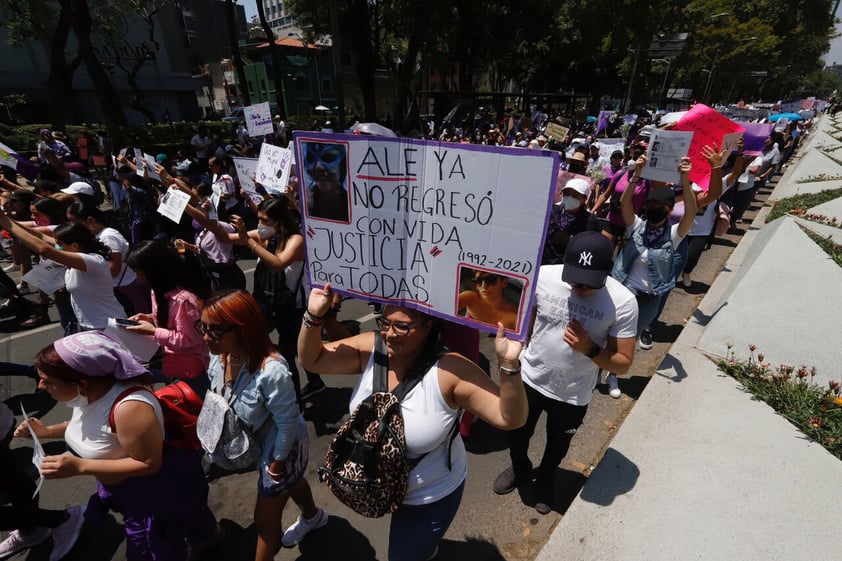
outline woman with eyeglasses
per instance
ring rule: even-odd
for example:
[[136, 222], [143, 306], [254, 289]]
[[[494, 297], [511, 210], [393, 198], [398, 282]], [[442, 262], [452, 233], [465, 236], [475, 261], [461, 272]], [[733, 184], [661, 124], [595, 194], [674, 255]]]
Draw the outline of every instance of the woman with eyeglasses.
[[421, 376], [421, 380], [400, 403], [404, 419], [408, 459], [422, 458], [409, 474], [408, 490], [402, 505], [391, 515], [388, 560], [393, 561], [424, 561], [435, 556], [440, 542], [456, 514], [461, 500], [467, 468], [466, 452], [461, 437], [451, 438], [451, 430], [461, 409], [471, 412], [497, 428], [510, 430], [524, 425], [528, 409], [524, 387], [520, 377], [519, 355], [523, 344], [505, 338], [503, 324], [499, 322], [495, 346], [499, 370], [499, 387], [478, 366], [458, 354], [447, 352], [441, 343], [439, 320], [422, 312], [391, 304], [384, 306], [382, 315], [377, 318], [378, 331], [364, 333], [334, 342], [322, 343], [321, 326], [330, 307], [332, 296], [329, 283], [322, 289], [312, 289], [298, 341], [299, 360], [304, 368], [323, 374], [361, 374], [352, 394], [349, 408], [353, 410], [373, 392], [374, 350], [377, 338], [384, 338], [388, 360], [388, 387], [391, 392], [402, 380]]
[[204, 299], [210, 295], [210, 287], [206, 277], [200, 275], [186, 264], [175, 248], [161, 242], [146, 240], [135, 245], [128, 253], [126, 261], [138, 278], [147, 282], [151, 288], [152, 314], [139, 313], [129, 317], [139, 325], [125, 327], [129, 331], [152, 336], [164, 351], [160, 375], [156, 376], [156, 381], [167, 381], [172, 378], [183, 379], [201, 396], [208, 389], [208, 379], [206, 375], [209, 359], [207, 346], [193, 326], [200, 317]]
[[458, 313], [486, 324], [495, 325], [499, 322], [503, 324], [504, 328], [512, 330], [516, 329], [518, 317], [518, 305], [507, 298], [504, 291], [509, 284], [509, 279], [501, 275], [475, 269], [471, 274], [470, 281], [471, 289], [463, 291], [459, 294], [457, 305]]
[[[258, 535], [255, 561], [272, 560], [280, 546], [292, 547], [300, 543], [309, 532], [325, 525], [329, 519], [327, 513], [315, 505], [309, 485], [304, 477], [309, 455], [309, 442], [306, 423], [298, 407], [290, 369], [269, 338], [266, 322], [255, 299], [244, 290], [226, 290], [214, 294], [206, 302], [196, 329], [202, 336], [212, 355], [208, 372], [211, 382], [211, 390], [226, 398], [237, 415], [262, 444], [262, 457], [257, 468], [259, 475], [254, 518]], [[282, 534], [281, 518], [286, 502], [290, 497], [301, 510], [301, 517]]]

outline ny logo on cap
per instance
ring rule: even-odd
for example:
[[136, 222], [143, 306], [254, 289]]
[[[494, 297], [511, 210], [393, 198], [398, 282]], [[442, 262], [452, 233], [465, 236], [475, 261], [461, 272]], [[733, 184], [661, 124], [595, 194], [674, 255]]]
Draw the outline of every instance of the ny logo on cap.
[[579, 265], [589, 267], [591, 266], [592, 257], [593, 257], [592, 253], [588, 251], [584, 251], [580, 253], [579, 260]]

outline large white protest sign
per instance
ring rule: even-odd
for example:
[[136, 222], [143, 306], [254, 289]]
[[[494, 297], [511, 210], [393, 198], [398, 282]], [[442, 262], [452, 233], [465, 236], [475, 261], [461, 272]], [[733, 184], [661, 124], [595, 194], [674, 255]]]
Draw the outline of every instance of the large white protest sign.
[[254, 180], [258, 163], [258, 159], [250, 158], [232, 158], [236, 171], [240, 186], [242, 190], [251, 193], [256, 192], [256, 188]]
[[290, 170], [293, 159], [292, 150], [271, 145], [263, 142], [255, 172], [255, 181], [261, 184], [268, 190], [273, 190], [283, 193], [287, 191], [287, 186], [289, 179]]
[[680, 176], [678, 169], [679, 164], [682, 158], [687, 156], [694, 133], [690, 131], [676, 131], [655, 129], [652, 133], [647, 153], [647, 162], [641, 173], [643, 178], [671, 183], [678, 183]]
[[596, 140], [600, 144], [599, 156], [609, 160], [613, 152], [618, 150], [624, 153], [624, 146], [625, 140], [622, 138], [600, 138]]
[[168, 218], [177, 224], [180, 222], [185, 209], [189, 203], [191, 196], [175, 188], [170, 188], [164, 196], [157, 209], [158, 213]]
[[313, 287], [329, 283], [335, 291], [372, 301], [397, 303], [492, 332], [501, 321], [513, 338], [526, 338], [545, 231], [559, 166], [559, 156], [556, 152], [447, 144], [406, 139], [296, 132], [295, 145], [303, 207], [308, 280]]
[[274, 130], [270, 106], [268, 102], [265, 102], [244, 107], [244, 115], [249, 136], [254, 137], [260, 137], [269, 134], [273, 134]]

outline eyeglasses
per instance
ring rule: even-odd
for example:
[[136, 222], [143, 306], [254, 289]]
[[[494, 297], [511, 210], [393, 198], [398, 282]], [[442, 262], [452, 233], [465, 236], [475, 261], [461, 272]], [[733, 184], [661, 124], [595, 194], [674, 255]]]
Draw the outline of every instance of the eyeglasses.
[[394, 329], [395, 333], [400, 336], [407, 336], [413, 328], [417, 327], [418, 324], [414, 323], [396, 322], [391, 322], [382, 317], [376, 317], [375, 321], [380, 331], [386, 333], [390, 328]]
[[485, 286], [493, 286], [497, 284], [499, 277], [491, 275], [490, 276], [486, 276], [474, 278], [473, 277], [472, 282], [477, 286], [481, 286], [479, 285], [485, 284]]
[[225, 335], [227, 333], [236, 329], [236, 326], [230, 325], [213, 324], [209, 325], [199, 319], [194, 323], [194, 327], [198, 333], [202, 335], [208, 334], [211, 339], [216, 340], [221, 340]]

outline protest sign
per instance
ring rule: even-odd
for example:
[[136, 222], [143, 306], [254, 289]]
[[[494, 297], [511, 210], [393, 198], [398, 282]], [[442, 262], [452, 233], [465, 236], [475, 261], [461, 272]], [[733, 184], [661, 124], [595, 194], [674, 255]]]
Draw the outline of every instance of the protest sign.
[[35, 287], [42, 292], [50, 296], [65, 285], [65, 266], [48, 259], [43, 259], [27, 273], [23, 275], [22, 280]]
[[546, 136], [562, 142], [569, 132], [569, 129], [557, 123], [549, 122], [546, 127]]
[[[34, 492], [32, 498], [36, 497], [44, 481], [44, 477], [41, 473], [41, 466], [46, 455], [44, 449], [31, 424], [25, 423], [29, 431], [33, 446], [32, 460], [31, 461], [39, 475], [39, 478]], [[23, 403], [20, 404], [21, 411], [24, 421], [28, 421], [30, 418], [25, 409]]]
[[289, 178], [290, 168], [293, 161], [293, 157], [292, 150], [279, 147], [266, 143], [262, 143], [260, 154], [255, 171], [255, 181], [261, 184], [268, 190], [274, 190], [281, 193], [286, 193]]
[[273, 134], [274, 130], [270, 106], [268, 102], [265, 102], [244, 107], [244, 116], [249, 136], [258, 138], [267, 135]]
[[241, 189], [249, 193], [254, 193], [256, 190], [254, 179], [258, 162], [258, 159], [250, 158], [232, 158], [234, 164]]
[[670, 183], [678, 183], [680, 179], [678, 168], [681, 159], [687, 155], [694, 133], [687, 131], [677, 131], [654, 129], [651, 134], [647, 155], [647, 162], [640, 174], [643, 178]]
[[304, 224], [308, 282], [318, 288], [330, 282], [332, 290], [371, 301], [399, 304], [491, 332], [496, 330], [496, 321], [503, 322], [510, 335], [521, 340], [526, 337], [545, 230], [559, 166], [559, 156], [556, 152], [439, 143], [409, 139], [296, 132], [294, 137]]
[[744, 142], [744, 152], [749, 155], [760, 155], [765, 145], [765, 141], [771, 135], [774, 125], [770, 123], [742, 123], [745, 129]]
[[783, 117], [777, 120], [774, 125], [774, 131], [782, 133], [786, 130], [786, 128], [789, 123], [789, 118]]
[[138, 148], [133, 148], [134, 156], [134, 163], [137, 169], [137, 174], [142, 176], [144, 172], [144, 168], [146, 167], [145, 163], [145, 159], [142, 151]]
[[723, 146], [723, 139], [726, 134], [740, 132], [744, 132], [744, 127], [730, 120], [704, 104], [695, 104], [675, 126], [673, 130], [678, 131], [689, 131], [694, 132], [688, 155], [691, 159], [692, 169], [689, 176], [690, 180], [706, 191], [708, 187], [710, 178], [710, 166], [700, 151], [706, 145], [719, 147]]
[[161, 178], [156, 169], [156, 161], [155, 157], [149, 154], [144, 154], [144, 159], [148, 177], [161, 182]]
[[157, 210], [159, 214], [163, 215], [177, 224], [180, 222], [185, 209], [189, 202], [191, 197], [187, 194], [175, 188], [170, 188], [166, 193], [160, 203]]

